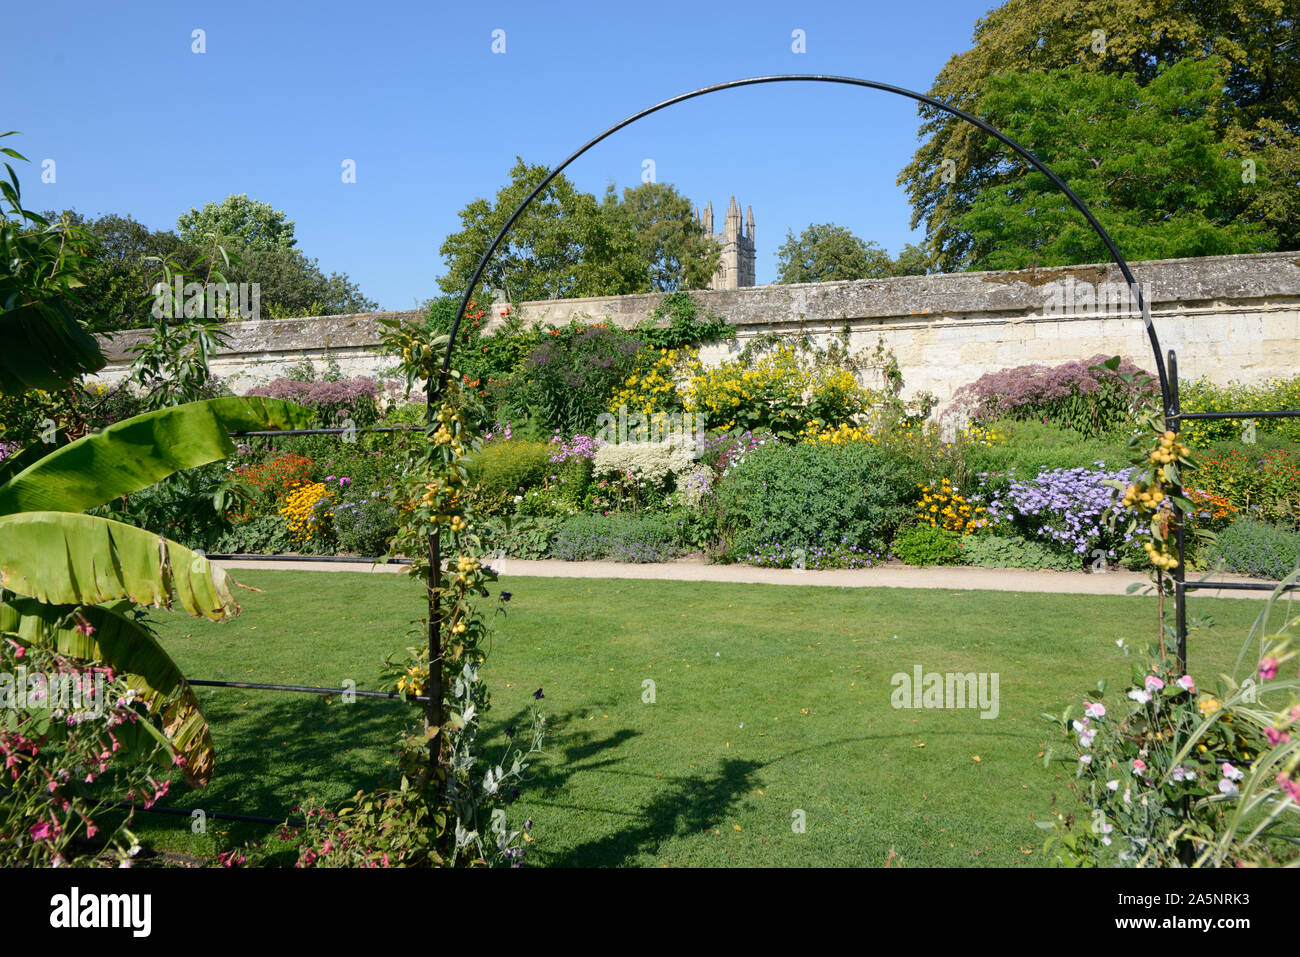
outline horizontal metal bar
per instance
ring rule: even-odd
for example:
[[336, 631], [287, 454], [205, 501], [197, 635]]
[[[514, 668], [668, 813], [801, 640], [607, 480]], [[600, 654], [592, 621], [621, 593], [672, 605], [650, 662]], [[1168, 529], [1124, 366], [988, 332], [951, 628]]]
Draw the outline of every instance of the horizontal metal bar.
[[221, 560], [225, 561], [242, 560], [273, 561], [318, 562], [326, 563], [333, 562], [384, 564], [411, 564], [412, 559], [404, 558], [330, 556], [319, 556], [245, 553], [231, 554], [207, 553], [206, 557], [210, 560]]
[[354, 434], [368, 432], [386, 433], [397, 432], [425, 432], [428, 428], [424, 426], [399, 426], [397, 427], [355, 427], [351, 428], [341, 427], [314, 429], [298, 429], [234, 432], [226, 433], [231, 437], [269, 437], [342, 434], [349, 433]]
[[[213, 680], [188, 680], [190, 686], [249, 689], [334, 695], [352, 694], [363, 697], [391, 699], [399, 699], [403, 696], [397, 693], [321, 687]], [[405, 700], [427, 702], [427, 696], [413, 696], [407, 695]]]
[[[307, 826], [303, 819], [281, 818], [268, 818], [259, 816], [217, 811], [202, 810], [205, 818], [272, 825], [287, 825], [297, 827]], [[118, 810], [142, 811], [148, 813], [166, 814], [176, 816], [193, 817], [193, 810], [155, 806], [146, 806], [131, 802], [115, 802], [103, 806]]]
[[[1252, 590], [1263, 590], [1272, 591], [1277, 589], [1279, 585], [1262, 582], [1258, 583], [1232, 582], [1218, 582], [1210, 580], [1204, 581], [1189, 581], [1181, 584], [1186, 590], [1203, 589]], [[1280, 586], [1285, 590], [1300, 588], [1300, 583]]]
[[1223, 412], [1180, 413], [1175, 417], [1186, 420], [1239, 419], [1300, 417], [1300, 410], [1273, 410], [1269, 411]]

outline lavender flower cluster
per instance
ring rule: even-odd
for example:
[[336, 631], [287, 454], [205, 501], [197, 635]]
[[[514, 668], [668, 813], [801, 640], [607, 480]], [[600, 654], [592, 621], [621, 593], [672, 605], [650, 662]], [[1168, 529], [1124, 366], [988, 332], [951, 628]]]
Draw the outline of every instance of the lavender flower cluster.
[[0, 441], [0, 461], [18, 452], [22, 447], [20, 443], [12, 442]]
[[1132, 481], [1135, 469], [1108, 471], [1103, 468], [1075, 468], [1040, 471], [1034, 479], [1025, 481], [1012, 480], [1008, 489], [992, 491], [987, 509], [993, 526], [1014, 525], [1033, 536], [1046, 539], [1079, 555], [1087, 555], [1100, 548], [1109, 557], [1116, 557], [1116, 548], [1133, 543], [1135, 536], [1107, 529], [1104, 514], [1113, 506], [1115, 490], [1105, 482], [1116, 481], [1126, 484]]

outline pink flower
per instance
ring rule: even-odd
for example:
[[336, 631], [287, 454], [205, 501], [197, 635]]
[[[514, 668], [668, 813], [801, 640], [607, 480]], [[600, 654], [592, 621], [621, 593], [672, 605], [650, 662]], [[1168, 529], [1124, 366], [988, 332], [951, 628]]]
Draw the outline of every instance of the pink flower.
[[1134, 759], [1132, 763], [1133, 770], [1139, 772], [1144, 772], [1147, 768], [1147, 766], [1143, 760], [1139, 759]]
[[1276, 677], [1278, 669], [1278, 660], [1274, 657], [1270, 656], [1262, 659], [1260, 663], [1259, 674], [1262, 680], [1269, 681]]
[[1192, 678], [1188, 675], [1184, 675], [1178, 679], [1176, 683], [1182, 689], [1190, 693], [1196, 693], [1196, 689]]
[[1265, 729], [1265, 735], [1271, 746], [1276, 746], [1280, 743], [1285, 743], [1290, 741], [1290, 734], [1275, 728], [1270, 727]]
[[1300, 805], [1300, 781], [1290, 779], [1285, 774], [1279, 773], [1276, 778], [1277, 782], [1289, 795], [1292, 801]]
[[58, 837], [60, 829], [56, 823], [40, 822], [29, 829], [29, 833], [33, 840], [52, 840]]
[[1145, 678], [1144, 685], [1148, 692], [1154, 693], [1164, 688], [1164, 682], [1158, 677], [1154, 675], [1149, 675]]
[[1103, 704], [1084, 701], [1085, 713], [1088, 718], [1101, 718], [1105, 716], [1106, 710]]

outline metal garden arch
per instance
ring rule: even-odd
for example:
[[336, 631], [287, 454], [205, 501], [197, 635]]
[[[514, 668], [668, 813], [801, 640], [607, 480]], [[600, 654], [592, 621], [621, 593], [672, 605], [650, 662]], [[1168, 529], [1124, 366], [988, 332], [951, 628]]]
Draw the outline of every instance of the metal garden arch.
[[[1180, 413], [1178, 391], [1176, 357], [1170, 350], [1168, 368], [1145, 300], [1129, 266], [1114, 241], [1087, 206], [1058, 175], [1022, 145], [978, 117], [942, 100], [891, 84], [854, 77], [814, 74], [784, 74], [744, 78], [700, 88], [662, 101], [632, 115], [599, 133], [556, 166], [514, 210], [483, 254], [463, 294], [451, 328], [445, 356], [436, 377], [427, 379], [428, 421], [432, 426], [434, 400], [445, 386], [454, 351], [458, 329], [470, 299], [494, 253], [520, 216], [558, 175], [589, 150], [619, 130], [668, 107], [709, 94], [737, 88], [775, 83], [827, 83], [867, 88], [901, 96], [936, 108], [970, 123], [1005, 145], [1044, 175], [1070, 200], [1102, 241], [1136, 299], [1152, 351], [1161, 390], [1162, 407], [1167, 429], [1178, 432], [1183, 419], [1209, 418], [1300, 417], [1300, 411], [1281, 411], [1230, 413]], [[1182, 667], [1186, 667], [1186, 591], [1197, 588], [1274, 589], [1265, 583], [1187, 582], [1185, 578], [1184, 543], [1181, 512], [1175, 504], [1179, 564], [1172, 574], [1175, 603], [1177, 654]], [[432, 726], [441, 726], [441, 669], [437, 664], [440, 621], [438, 589], [431, 588], [429, 623], [429, 667], [431, 685], [427, 701], [427, 716]], [[430, 575], [441, 566], [440, 540], [433, 534], [429, 542]], [[1182, 486], [1174, 486], [1174, 493], [1181, 495]]]
[[[525, 210], [561, 172], [598, 143], [632, 123], [675, 104], [719, 91], [763, 84], [800, 82], [827, 83], [863, 87], [902, 96], [934, 107], [974, 125], [1002, 143], [1043, 174], [1076, 206], [1106, 247], [1136, 298], [1155, 360], [1166, 427], [1177, 433], [1183, 420], [1300, 417], [1300, 410], [1180, 413], [1176, 357], [1171, 350], [1167, 366], [1145, 301], [1129, 266], [1116, 245], [1085, 204], [1062, 179], [1024, 147], [974, 115], [932, 97], [889, 84], [854, 77], [808, 74], [751, 77], [709, 86], [667, 99], [624, 119], [593, 138], [555, 167], [512, 213], [484, 253], [462, 297], [450, 333], [450, 339], [440, 368], [426, 380], [428, 428], [434, 424], [434, 402], [447, 384], [458, 329], [472, 293], [499, 245]], [[434, 570], [441, 568], [441, 544], [437, 534], [429, 537], [429, 686], [426, 695], [414, 697], [425, 704], [427, 721], [436, 728], [442, 724], [442, 670], [438, 659], [441, 620], [438, 589], [434, 585]], [[1177, 541], [1179, 564], [1172, 574], [1176, 614], [1177, 654], [1186, 667], [1186, 591], [1201, 588], [1248, 590], [1274, 590], [1272, 584], [1184, 580], [1184, 533], [1179, 522]], [[193, 686], [314, 694], [342, 694], [342, 689], [238, 681], [190, 680]], [[269, 432], [234, 432], [232, 436], [267, 437], [346, 433], [344, 427]], [[213, 811], [210, 817], [270, 824], [280, 823], [280, 819]], [[187, 816], [187, 810], [125, 803], [118, 807]], [[390, 700], [402, 697], [396, 693], [352, 690], [355, 695], [370, 700]], [[422, 427], [387, 427], [358, 430], [378, 432], [423, 431]], [[436, 764], [438, 744], [431, 741], [430, 758]], [[251, 556], [211, 555], [213, 559]], [[348, 560], [329, 557], [313, 559], [321, 561]], [[254, 557], [276, 559], [284, 556], [263, 555]]]

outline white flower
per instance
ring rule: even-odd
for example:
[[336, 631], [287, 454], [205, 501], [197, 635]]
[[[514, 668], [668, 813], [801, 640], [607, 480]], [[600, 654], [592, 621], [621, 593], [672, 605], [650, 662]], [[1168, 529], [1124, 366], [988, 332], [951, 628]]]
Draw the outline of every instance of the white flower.
[[1079, 760], [1080, 764], [1086, 765], [1090, 765], [1092, 761], [1092, 756], [1088, 754], [1080, 756]]
[[1151, 696], [1147, 691], [1140, 689], [1132, 689], [1127, 696], [1134, 700], [1140, 704], [1145, 704], [1151, 701]]
[[1173, 769], [1170, 776], [1173, 781], [1178, 782], [1195, 780], [1196, 776], [1196, 771], [1192, 768], [1184, 766], [1178, 766]]
[[1224, 795], [1235, 796], [1240, 793], [1237, 785], [1227, 778], [1219, 780], [1219, 789]]
[[1111, 780], [1106, 783], [1107, 789], [1113, 792], [1117, 791], [1119, 783], [1118, 780]]
[[1122, 797], [1122, 799], [1125, 804], [1131, 803], [1131, 788], [1126, 788]]

